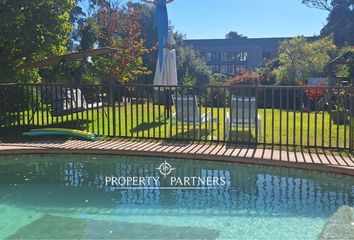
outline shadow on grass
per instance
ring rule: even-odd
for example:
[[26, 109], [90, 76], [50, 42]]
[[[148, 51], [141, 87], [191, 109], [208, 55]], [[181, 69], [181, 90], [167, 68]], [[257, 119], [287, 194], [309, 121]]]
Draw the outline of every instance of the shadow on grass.
[[11, 113], [8, 115], [0, 117], [0, 126], [3, 125], [9, 125], [17, 123], [19, 121], [19, 117], [15, 115], [12, 115]]
[[[82, 120], [70, 120], [72, 121], [67, 121], [59, 123], [46, 125], [47, 126], [39, 126], [35, 125], [29, 126], [11, 126], [1, 127], [0, 130], [0, 142], [13, 142], [20, 139], [25, 140], [35, 139], [31, 137], [29, 137], [23, 136], [23, 132], [27, 132], [31, 129], [48, 128], [68, 128], [72, 129], [85, 130], [88, 125], [92, 121]], [[54, 140], [52, 139], [59, 140], [66, 139], [69, 137], [63, 136], [48, 136], [44, 137], [36, 137], [36, 139], [47, 140]]]
[[[52, 124], [45, 126], [47, 128], [71, 128], [81, 130], [85, 130], [90, 123], [92, 123], [92, 121], [86, 120], [81, 120], [80, 119], [76, 120], [66, 121], [64, 122]], [[41, 128], [41, 126], [40, 126], [36, 128]]]
[[131, 133], [136, 133], [145, 131], [159, 127], [166, 124], [166, 122], [164, 121], [160, 121], [162, 122], [158, 122], [146, 123], [147, 122], [142, 123], [139, 125], [135, 127], [130, 130]]
[[229, 141], [230, 143], [251, 144], [256, 144], [257, 142], [257, 138], [253, 135], [251, 131], [245, 130], [247, 131], [237, 130], [232, 130], [230, 133], [230, 137]]
[[199, 129], [191, 129], [183, 132], [174, 133], [176, 134], [171, 137], [171, 140], [178, 140], [195, 141], [206, 140], [208, 139], [208, 135], [212, 132], [209, 130], [205, 129], [201, 129], [200, 132], [200, 139], [199, 136]]

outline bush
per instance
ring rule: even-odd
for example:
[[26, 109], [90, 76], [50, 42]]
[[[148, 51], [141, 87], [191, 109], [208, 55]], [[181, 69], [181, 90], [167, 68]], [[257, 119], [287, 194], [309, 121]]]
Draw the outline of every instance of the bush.
[[19, 85], [2, 85], [4, 86], [0, 86], [0, 115], [4, 116], [6, 113], [10, 113], [19, 112], [27, 110], [31, 107], [31, 102], [35, 103], [36, 101], [36, 96], [35, 98], [36, 92], [34, 88], [33, 91], [32, 91]]
[[256, 72], [251, 71], [247, 69], [242, 69], [240, 74], [230, 79], [228, 82], [229, 85], [259, 85], [260, 81], [260, 74], [259, 74]]
[[256, 69], [256, 71], [259, 75], [260, 77], [259, 81], [261, 86], [262, 85], [274, 85], [276, 82], [276, 77], [273, 72], [275, 69], [279, 67], [279, 60], [277, 59], [275, 59], [261, 67]]
[[[232, 78], [227, 83], [231, 86], [256, 86], [260, 84], [260, 74], [257, 73], [246, 69], [242, 69], [240, 74]], [[243, 96], [255, 96], [255, 89], [253, 88], [247, 88], [241, 87], [243, 88], [232, 88], [230, 91], [232, 95]]]
[[[204, 105], [208, 106], [221, 107], [225, 107], [226, 105], [226, 91], [223, 91], [223, 88], [208, 88], [206, 101], [205, 101]], [[228, 80], [228, 76], [224, 74], [218, 73], [212, 73], [209, 81], [209, 85], [214, 86], [222, 86], [226, 84]]]
[[33, 88], [33, 91], [27, 88], [17, 85], [4, 85], [0, 87], [0, 124], [5, 122], [9, 123], [15, 121], [19, 121], [15, 117], [19, 118], [19, 115], [13, 114], [14, 113], [21, 112], [29, 109], [32, 107], [31, 104], [36, 104], [36, 99], [41, 99], [36, 97], [37, 92]]

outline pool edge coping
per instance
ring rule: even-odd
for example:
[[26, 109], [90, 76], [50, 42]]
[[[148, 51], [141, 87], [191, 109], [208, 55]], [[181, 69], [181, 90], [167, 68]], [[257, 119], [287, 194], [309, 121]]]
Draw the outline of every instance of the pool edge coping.
[[147, 157], [159, 157], [171, 159], [194, 160], [212, 162], [216, 162], [233, 163], [254, 165], [263, 166], [287, 168], [291, 169], [308, 170], [312, 171], [332, 173], [341, 175], [354, 176], [354, 167], [314, 163], [294, 162], [271, 159], [264, 159], [255, 157], [225, 156], [204, 154], [182, 153], [156, 152], [150, 152], [135, 150], [121, 150], [99, 149], [70, 149], [54, 148], [32, 147], [16, 147], [18, 148], [0, 149], [0, 155], [14, 155], [37, 154], [49, 154], [53, 155], [57, 154], [72, 155], [82, 154], [87, 155], [126, 156]]

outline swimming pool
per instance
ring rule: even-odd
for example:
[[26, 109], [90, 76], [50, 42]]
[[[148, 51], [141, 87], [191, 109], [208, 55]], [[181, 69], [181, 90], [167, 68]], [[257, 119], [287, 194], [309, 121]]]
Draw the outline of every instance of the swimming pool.
[[[0, 156], [0, 239], [9, 238], [67, 238], [90, 239], [94, 238], [167, 239], [231, 239], [312, 239], [336, 237], [342, 239], [354, 237], [354, 177], [324, 173], [246, 165], [154, 158], [71, 155], [25, 155], [23, 156]], [[134, 185], [126, 183], [127, 177], [140, 177], [142, 181]], [[111, 177], [123, 178], [119, 185], [108, 182]], [[151, 185], [143, 185], [149, 177], [154, 177], [158, 180]], [[205, 186], [209, 178], [221, 180], [217, 184], [211, 180], [212, 186]], [[181, 184], [171, 184], [171, 179], [181, 179]], [[199, 184], [190, 184], [193, 178]], [[187, 179], [189, 184], [183, 181]]]

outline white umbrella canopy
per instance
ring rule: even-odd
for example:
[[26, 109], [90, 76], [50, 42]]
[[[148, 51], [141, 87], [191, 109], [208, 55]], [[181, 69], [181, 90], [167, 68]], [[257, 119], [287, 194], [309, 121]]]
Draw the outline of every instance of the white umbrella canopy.
[[[176, 86], [178, 85], [177, 78], [177, 69], [176, 50], [174, 49], [163, 46], [164, 47], [163, 52], [163, 60], [158, 59], [156, 69], [154, 81], [154, 85], [157, 86]], [[173, 36], [170, 30], [169, 33], [167, 45], [171, 46], [175, 44], [176, 44], [176, 42], [173, 37]], [[162, 63], [160, 66], [160, 62]]]

